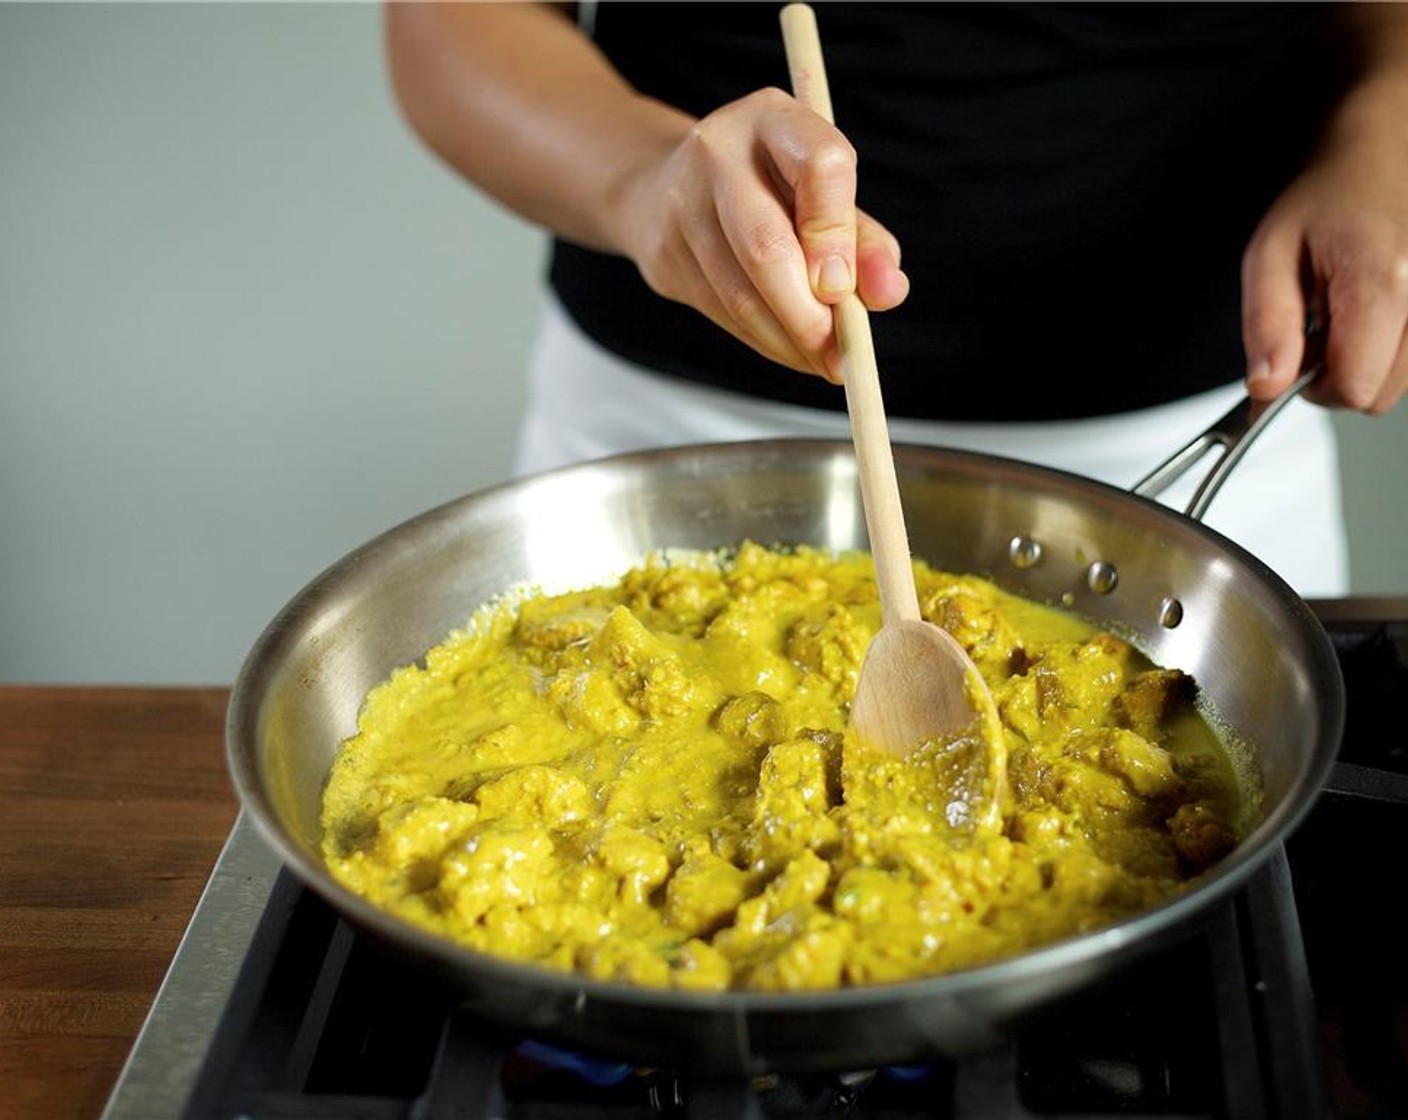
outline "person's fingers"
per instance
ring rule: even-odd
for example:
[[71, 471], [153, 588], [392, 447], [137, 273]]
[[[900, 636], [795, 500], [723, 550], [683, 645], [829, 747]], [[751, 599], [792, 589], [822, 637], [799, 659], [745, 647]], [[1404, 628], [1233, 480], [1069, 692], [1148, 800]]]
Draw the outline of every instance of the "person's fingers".
[[855, 289], [857, 237], [856, 184], [856, 151], [843, 134], [827, 121], [780, 91], [769, 91], [787, 99], [776, 103], [774, 110], [760, 118], [760, 137], [776, 176], [791, 198], [795, 233], [804, 255], [809, 286], [817, 299], [833, 304]]
[[[672, 207], [711, 286], [730, 316], [753, 331], [770, 335], [775, 323], [791, 340], [788, 348], [801, 354], [804, 368], [823, 373], [822, 354], [832, 334], [830, 309], [812, 290], [806, 254], [797, 228], [796, 196], [799, 189], [810, 206], [836, 207], [810, 166], [811, 152], [819, 144], [840, 134], [781, 90], [769, 89], [752, 94], [699, 121], [689, 139], [680, 180], [682, 195]], [[813, 213], [808, 230], [818, 246], [837, 234], [822, 228], [826, 218]], [[853, 231], [844, 252], [854, 259]], [[769, 342], [769, 352], [779, 349], [775, 338]], [[759, 297], [770, 315], [757, 305]]]
[[[681, 229], [682, 248], [690, 258], [680, 272], [698, 277], [687, 299], [716, 323], [773, 360], [803, 372], [825, 373], [818, 354], [810, 357], [803, 353], [744, 268], [729, 242], [724, 225], [713, 212], [697, 212]], [[823, 331], [817, 350], [823, 348], [830, 321], [829, 310], [813, 301], [814, 307], [823, 320]]]
[[1295, 381], [1303, 355], [1307, 303], [1302, 284], [1302, 244], [1299, 224], [1270, 216], [1251, 241], [1242, 261], [1242, 337], [1247, 361], [1246, 374], [1247, 393], [1255, 399], [1268, 401]]
[[856, 288], [856, 254], [855, 167], [854, 154], [848, 145], [837, 140], [826, 142], [812, 149], [803, 163], [800, 176], [794, 185], [796, 230], [807, 261], [807, 273], [811, 289], [822, 302], [835, 303]]
[[1408, 392], [1408, 329], [1400, 341], [1397, 356], [1387, 378], [1369, 411], [1378, 414], [1386, 413], [1395, 408]]
[[1408, 271], [1380, 264], [1377, 258], [1368, 254], [1348, 259], [1352, 262], [1328, 277], [1327, 290], [1329, 325], [1326, 354], [1327, 376], [1312, 389], [1313, 399], [1366, 412], [1384, 412], [1403, 394], [1399, 379], [1403, 363], [1404, 336], [1408, 325]]
[[[742, 190], [720, 193], [715, 200], [718, 207], [713, 229], [691, 242], [708, 278], [727, 307], [731, 299], [739, 302], [738, 315], [757, 319], [766, 309], [768, 321], [789, 337], [791, 348], [810, 357], [805, 366], [819, 373], [819, 356], [833, 331], [830, 308], [816, 298], [808, 282], [805, 260], [790, 215], [782, 201], [770, 192]], [[754, 300], [761, 303], [763, 308], [753, 309]]]
[[889, 230], [862, 211], [858, 211], [857, 278], [857, 290], [869, 310], [876, 311], [889, 310], [903, 302], [909, 291], [909, 280], [900, 267], [901, 252], [899, 242]]
[[831, 124], [778, 89], [753, 93], [699, 120], [683, 144], [675, 150], [649, 205], [658, 207], [663, 218], [652, 225], [660, 235], [644, 239], [633, 255], [651, 287], [665, 296], [694, 305], [709, 318], [773, 360], [839, 381], [832, 304], [855, 290], [872, 310], [885, 310], [905, 300], [909, 282], [899, 268], [899, 244], [883, 226], [855, 210], [855, 150]]

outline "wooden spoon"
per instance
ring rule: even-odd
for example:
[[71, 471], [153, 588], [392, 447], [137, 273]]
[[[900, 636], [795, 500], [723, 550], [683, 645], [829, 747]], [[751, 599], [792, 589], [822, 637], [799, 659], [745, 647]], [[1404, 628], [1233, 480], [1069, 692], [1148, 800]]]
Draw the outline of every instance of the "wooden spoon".
[[[921, 617], [881, 391], [868, 314], [858, 295], [850, 294], [834, 307], [835, 327], [863, 503], [880, 598], [882, 626], [866, 652], [850, 714], [852, 732], [867, 745], [900, 757], [936, 745], [950, 756], [950, 824], [968, 810], [970, 823], [994, 822], [1005, 781], [1005, 743], [996, 706], [984, 680], [964, 649], [948, 632]], [[782, 9], [781, 22], [793, 92], [800, 102], [834, 124], [834, 119], [814, 11], [805, 3], [792, 3]]]

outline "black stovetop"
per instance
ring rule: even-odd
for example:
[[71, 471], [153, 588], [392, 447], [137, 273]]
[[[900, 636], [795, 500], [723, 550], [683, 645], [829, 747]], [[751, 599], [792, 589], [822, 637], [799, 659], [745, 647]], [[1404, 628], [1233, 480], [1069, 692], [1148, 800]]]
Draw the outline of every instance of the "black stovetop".
[[1333, 778], [1300, 828], [1247, 886], [1171, 947], [1141, 959], [1025, 1022], [1010, 1042], [989, 1051], [899, 1068], [725, 1082], [697, 1082], [681, 1071], [635, 1068], [605, 1055], [571, 1054], [476, 1023], [445, 988], [381, 952], [286, 872], [280, 872], [213, 1038], [206, 1047], [183, 1115], [190, 1117], [491, 1118], [907, 1116], [996, 1118], [1153, 1117], [1165, 1118], [1408, 1117], [1408, 972], [1398, 911], [1398, 857], [1408, 833], [1408, 739], [1398, 715], [1408, 695], [1408, 611], [1395, 601], [1395, 612], [1358, 618], [1342, 604], [1326, 604], [1321, 612], [1339, 653], [1348, 691], [1348, 726]]

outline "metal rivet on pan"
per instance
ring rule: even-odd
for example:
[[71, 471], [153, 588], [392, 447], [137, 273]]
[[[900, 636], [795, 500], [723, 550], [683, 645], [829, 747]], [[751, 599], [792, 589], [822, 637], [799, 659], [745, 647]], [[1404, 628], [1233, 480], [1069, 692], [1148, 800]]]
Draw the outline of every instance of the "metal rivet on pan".
[[1016, 536], [1009, 542], [1009, 559], [1013, 566], [1019, 569], [1027, 569], [1036, 565], [1042, 559], [1042, 547], [1039, 542], [1031, 538], [1023, 536]]
[[1167, 597], [1160, 602], [1159, 621], [1162, 626], [1168, 629], [1176, 628], [1182, 622], [1184, 612], [1182, 604], [1177, 598]]
[[1115, 565], [1102, 561], [1096, 561], [1090, 565], [1087, 571], [1087, 583], [1091, 590], [1102, 595], [1108, 594], [1115, 590], [1119, 580], [1119, 575]]

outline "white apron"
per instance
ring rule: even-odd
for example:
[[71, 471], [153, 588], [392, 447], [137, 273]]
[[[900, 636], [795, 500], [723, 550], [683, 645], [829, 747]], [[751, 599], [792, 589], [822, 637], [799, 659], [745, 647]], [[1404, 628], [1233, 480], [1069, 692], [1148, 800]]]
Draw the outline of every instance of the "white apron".
[[[791, 436], [850, 439], [847, 415], [751, 397], [658, 375], [624, 361], [586, 337], [549, 294], [530, 358], [527, 408], [518, 444], [514, 471], [521, 475], [630, 450]], [[1327, 411], [1295, 399], [1279, 414], [1240, 462], [1214, 500], [1204, 522], [1257, 556], [1306, 598], [1347, 594], [1348, 570], [1334, 429]], [[974, 451], [1052, 467], [1128, 489], [1163, 459], [1231, 408], [1244, 394], [1239, 382], [1185, 400], [1120, 415], [1070, 421], [1015, 424], [961, 423], [889, 418], [891, 441]], [[1182, 510], [1199, 473], [1162, 498]]]

